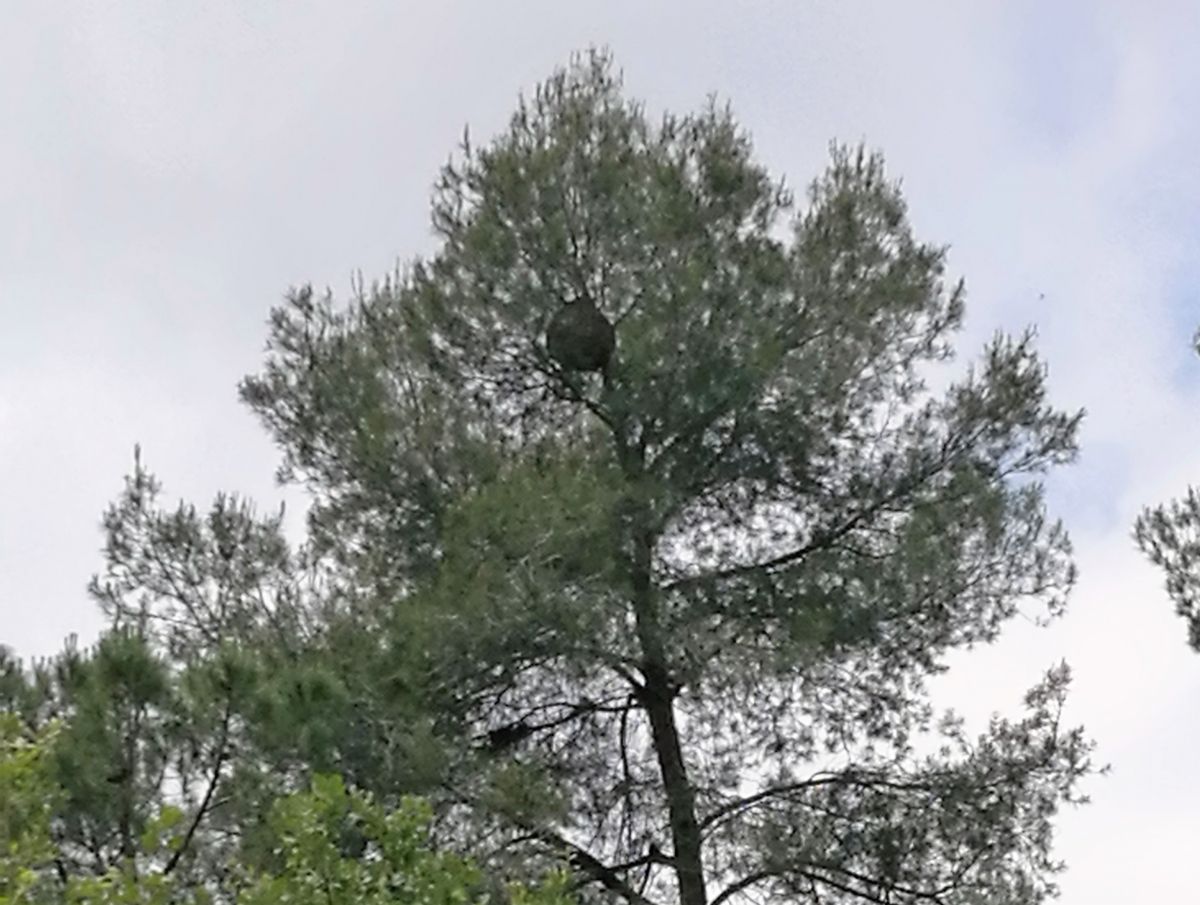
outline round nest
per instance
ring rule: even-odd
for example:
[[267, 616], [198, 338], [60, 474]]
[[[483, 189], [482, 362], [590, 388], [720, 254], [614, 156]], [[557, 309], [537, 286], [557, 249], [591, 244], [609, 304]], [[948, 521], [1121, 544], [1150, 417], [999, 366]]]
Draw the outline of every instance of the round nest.
[[551, 320], [546, 333], [546, 346], [548, 354], [566, 371], [605, 371], [615, 348], [615, 332], [611, 323], [589, 302], [576, 301], [565, 305]]

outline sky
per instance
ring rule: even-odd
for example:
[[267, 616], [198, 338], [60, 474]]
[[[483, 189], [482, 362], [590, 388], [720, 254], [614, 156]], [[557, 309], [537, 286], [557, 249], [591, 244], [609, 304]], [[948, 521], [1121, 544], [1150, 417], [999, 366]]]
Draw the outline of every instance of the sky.
[[1080, 462], [1049, 481], [1050, 500], [1073, 534], [1081, 577], [1067, 617], [1045, 630], [1018, 621], [997, 645], [956, 658], [937, 695], [978, 720], [994, 710], [1017, 715], [1022, 692], [1063, 657], [1076, 673], [1069, 717], [1086, 725], [1113, 772], [1088, 784], [1094, 803], [1058, 819], [1064, 905], [1194, 902], [1190, 865], [1200, 836], [1200, 783], [1193, 770], [1200, 741], [1200, 656], [1189, 651], [1158, 574], [1134, 549], [1129, 528], [1142, 506], [1177, 496], [1200, 477], [1200, 361], [1189, 348], [1200, 319], [1200, 169], [1193, 164], [1200, 137], [1200, 4], [1180, 2], [679, 2], [241, 2], [5, 2], [0, 41], [0, 641], [28, 657], [54, 653], [70, 633], [90, 642], [102, 624], [84, 586], [101, 564], [99, 517], [131, 466], [135, 442], [171, 498], [205, 504], [219, 489], [245, 493], [270, 510], [285, 496], [271, 481], [277, 455], [264, 431], [236, 399], [236, 382], [261, 364], [267, 313], [290, 286], [311, 282], [347, 296], [355, 272], [372, 279], [433, 246], [427, 215], [430, 185], [468, 124], [479, 139], [502, 127], [519, 95], [589, 44], [611, 47], [631, 93], [654, 110], [694, 110], [713, 92], [732, 104], [764, 163], [799, 187], [821, 171], [832, 139], [878, 147], [904, 185], [918, 235], [950, 246], [950, 270], [968, 281], [968, 317], [959, 348], [967, 360], [993, 332], [1036, 325], [1056, 404], [1087, 411]]

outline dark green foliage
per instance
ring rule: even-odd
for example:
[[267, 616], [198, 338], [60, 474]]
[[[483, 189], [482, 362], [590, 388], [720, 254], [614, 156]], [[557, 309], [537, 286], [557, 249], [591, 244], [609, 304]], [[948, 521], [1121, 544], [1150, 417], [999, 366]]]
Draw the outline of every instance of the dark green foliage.
[[[963, 288], [946, 282], [943, 251], [911, 236], [903, 200], [875, 155], [839, 148], [802, 207], [753, 160], [750, 143], [725, 109], [653, 122], [624, 96], [606, 58], [592, 54], [547, 81], [487, 148], [465, 147], [440, 179], [432, 216], [443, 247], [341, 310], [303, 289], [275, 314], [267, 368], [243, 384], [243, 396], [273, 430], [286, 456], [285, 471], [313, 490], [312, 533], [411, 684], [434, 709], [439, 733], [460, 733], [445, 812], [486, 831], [508, 855], [567, 854], [585, 886], [631, 900], [710, 902], [744, 889], [780, 899], [1039, 902], [1051, 890], [1050, 817], [1088, 771], [1088, 744], [1056, 720], [1067, 676], [1056, 670], [1031, 696], [1026, 720], [994, 723], [977, 741], [932, 721], [923, 683], [951, 648], [992, 640], [1018, 608], [1058, 615], [1075, 576], [1064, 531], [1045, 512], [1037, 475], [1074, 457], [1078, 416], [1050, 408], [1030, 337], [994, 339], [977, 367], [939, 396], [923, 380], [949, 353], [962, 314]], [[600, 385], [576, 382], [544, 347], [543, 324], [583, 298], [616, 327], [617, 354]], [[928, 733], [945, 737], [945, 753], [927, 760], [916, 749]]]
[[[607, 58], [592, 53], [550, 79], [485, 149], [465, 144], [439, 180], [432, 214], [441, 249], [342, 307], [301, 288], [273, 313], [266, 366], [241, 387], [284, 451], [280, 476], [310, 490], [309, 543], [293, 552], [272, 520], [225, 496], [203, 517], [188, 506], [163, 512], [141, 464], [106, 521], [108, 566], [93, 587], [140, 666], [122, 698], [124, 729], [86, 741], [118, 764], [136, 727], [130, 803], [149, 799], [154, 765], [169, 763], [198, 788], [181, 809], [194, 830], [180, 864], [220, 889], [229, 855], [268, 864], [276, 845], [262, 815], [277, 795], [305, 786], [313, 771], [337, 771], [388, 808], [419, 791], [432, 805], [435, 842], [473, 855], [493, 875], [536, 875], [566, 861], [584, 898], [705, 905], [752, 895], [777, 901], [1036, 904], [1053, 891], [1052, 817], [1090, 770], [1088, 742], [1059, 721], [1068, 675], [1056, 668], [1031, 693], [1020, 721], [995, 720], [977, 739], [933, 712], [924, 685], [951, 649], [991, 641], [1014, 614], [1058, 615], [1075, 577], [1067, 537], [1044, 508], [1039, 475], [1074, 458], [1078, 416], [1053, 409], [1030, 337], [995, 337], [974, 369], [936, 394], [924, 382], [947, 359], [963, 313], [963, 287], [946, 280], [944, 251], [912, 236], [903, 199], [877, 156], [840, 147], [802, 205], [754, 161], [750, 141], [723, 108], [654, 121], [624, 95]], [[615, 330], [602, 381], [584, 379], [571, 359], [545, 333], [559, 312], [590, 307]], [[39, 708], [17, 688], [23, 712]]]

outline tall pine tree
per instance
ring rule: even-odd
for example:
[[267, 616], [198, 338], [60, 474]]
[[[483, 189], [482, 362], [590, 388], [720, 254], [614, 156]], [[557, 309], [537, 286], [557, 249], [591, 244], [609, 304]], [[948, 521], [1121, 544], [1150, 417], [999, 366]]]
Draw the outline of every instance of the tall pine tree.
[[[302, 288], [273, 314], [266, 367], [241, 392], [285, 451], [281, 477], [307, 487], [313, 500], [303, 572], [283, 571], [292, 591], [260, 609], [247, 602], [258, 650], [282, 675], [308, 677], [309, 702], [246, 713], [245, 764], [322, 762], [385, 800], [418, 790], [431, 798], [440, 842], [467, 847], [487, 865], [567, 862], [582, 894], [628, 902], [1039, 903], [1053, 891], [1052, 820], [1059, 805], [1078, 800], [1091, 745], [1059, 720], [1068, 674], [1052, 669], [1029, 694], [1020, 720], [995, 719], [978, 738], [930, 706], [925, 684], [948, 652], [994, 638], [1019, 609], [1052, 617], [1061, 612], [1074, 577], [1067, 536], [1046, 513], [1039, 476], [1072, 459], [1080, 416], [1053, 409], [1030, 337], [996, 336], [966, 376], [935, 394], [924, 380], [949, 357], [963, 313], [963, 286], [947, 281], [942, 249], [913, 237], [899, 190], [878, 156], [841, 147], [800, 204], [755, 161], [747, 138], [727, 109], [653, 119], [625, 95], [608, 57], [586, 54], [521, 102], [507, 129], [483, 148], [465, 142], [439, 179], [431, 215], [441, 248], [343, 306]], [[105, 596], [114, 612], [138, 613], [164, 646], [183, 651], [237, 635], [234, 601], [254, 599], [270, 565], [220, 596], [202, 576], [221, 562], [193, 563], [194, 586], [172, 587], [164, 578], [187, 552], [164, 534], [130, 541], [157, 550], [156, 556], [118, 552], [143, 570]], [[304, 613], [273, 642], [271, 612]], [[289, 750], [288, 727], [313, 742]]]

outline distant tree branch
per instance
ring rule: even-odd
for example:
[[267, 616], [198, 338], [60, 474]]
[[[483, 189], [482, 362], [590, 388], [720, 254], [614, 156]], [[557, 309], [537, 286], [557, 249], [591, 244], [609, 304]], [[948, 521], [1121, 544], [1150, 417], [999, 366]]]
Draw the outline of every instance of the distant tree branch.
[[163, 870], [164, 875], [169, 874], [177, 867], [188, 848], [203, 819], [210, 811], [214, 796], [221, 779], [221, 772], [228, 755], [228, 745], [229, 729], [232, 716], [233, 695], [232, 690], [227, 688], [227, 697], [221, 724], [220, 737], [212, 769], [212, 776], [204, 796], [190, 822], [181, 843], [168, 861]]
[[608, 890], [620, 896], [632, 905], [654, 905], [654, 903], [632, 887], [620, 876], [619, 871], [650, 863], [652, 859], [650, 855], [629, 863], [615, 866], [606, 865], [589, 852], [549, 830], [526, 826], [522, 826], [528, 834], [565, 855], [572, 865]]
[[754, 794], [728, 802], [709, 813], [700, 822], [701, 828], [706, 829], [730, 816], [769, 800], [786, 797], [794, 793], [825, 786], [840, 785], [868, 788], [884, 788], [894, 791], [912, 792], [929, 791], [929, 784], [918, 781], [904, 781], [889, 779], [878, 773], [873, 775], [861, 770], [850, 770], [840, 773], [819, 774], [804, 780], [767, 787]]
[[763, 881], [777, 877], [779, 872], [773, 869], [765, 869], [749, 874], [726, 887], [713, 899], [710, 905], [721, 905], [730, 898]]
[[661, 590], [669, 592], [682, 588], [758, 572], [767, 572], [793, 563], [817, 551], [829, 549], [856, 528], [915, 490], [945, 467], [946, 462], [944, 454], [935, 464], [922, 469], [901, 482], [889, 492], [831, 527], [815, 533], [807, 543], [770, 559], [755, 563], [741, 564], [710, 572], [678, 579], [663, 586]]

